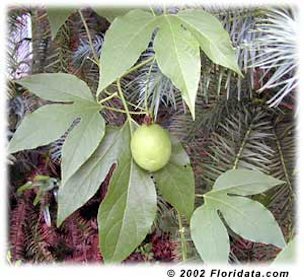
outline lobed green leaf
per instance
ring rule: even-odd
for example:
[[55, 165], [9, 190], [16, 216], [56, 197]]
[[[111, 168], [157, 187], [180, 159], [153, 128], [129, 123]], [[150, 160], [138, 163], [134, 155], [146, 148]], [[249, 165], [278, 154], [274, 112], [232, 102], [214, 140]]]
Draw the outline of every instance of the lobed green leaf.
[[237, 234], [248, 240], [268, 244], [272, 244], [282, 249], [286, 244], [281, 229], [270, 211], [257, 201], [243, 197], [233, 196], [229, 196], [225, 194], [217, 193], [209, 194], [205, 196], [207, 202], [209, 200], [216, 204], [228, 226]]
[[116, 163], [123, 146], [123, 142], [127, 140], [123, 136], [127, 127], [125, 124], [121, 129], [113, 128], [107, 128], [105, 136], [93, 154], [61, 187], [60, 185], [58, 196], [58, 203], [57, 226], [60, 226], [63, 221], [71, 214], [86, 203], [96, 192], [106, 177], [112, 165]]
[[52, 74], [39, 74], [27, 77], [17, 82], [25, 87], [30, 91], [40, 97], [51, 101], [70, 102], [74, 102], [71, 104], [63, 104], [47, 105], [26, 116], [18, 128], [9, 144], [9, 152], [12, 153], [26, 149], [31, 149], [48, 144], [63, 135], [68, 129], [76, 118], [80, 118], [80, 123], [69, 133], [63, 146], [62, 162], [61, 166], [62, 174], [62, 184], [90, 157], [100, 142], [104, 134], [104, 121], [99, 112], [101, 108], [95, 101], [88, 86], [84, 82], [73, 75], [61, 73], [54, 73]]
[[105, 131], [105, 123], [102, 117], [99, 112], [100, 107], [97, 107], [97, 110], [93, 110], [87, 111], [83, 110], [80, 115], [81, 117], [80, 123], [70, 131], [64, 143], [62, 150], [62, 155], [61, 170], [62, 174], [61, 178], [63, 183], [64, 185], [68, 178], [76, 172], [84, 162], [86, 162], [93, 153], [97, 148], [100, 142], [103, 138]]

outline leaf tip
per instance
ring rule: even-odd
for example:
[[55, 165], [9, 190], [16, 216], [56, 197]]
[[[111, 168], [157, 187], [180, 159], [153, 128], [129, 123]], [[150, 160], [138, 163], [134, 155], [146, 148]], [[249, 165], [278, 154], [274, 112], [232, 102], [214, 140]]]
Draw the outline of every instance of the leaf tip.
[[61, 221], [63, 220], [59, 218], [59, 217], [58, 215], [56, 222], [56, 226], [58, 229], [61, 225], [63, 221]]
[[13, 141], [13, 137], [9, 143], [8, 142], [7, 153], [9, 154], [13, 154], [21, 150], [17, 148], [16, 148]]

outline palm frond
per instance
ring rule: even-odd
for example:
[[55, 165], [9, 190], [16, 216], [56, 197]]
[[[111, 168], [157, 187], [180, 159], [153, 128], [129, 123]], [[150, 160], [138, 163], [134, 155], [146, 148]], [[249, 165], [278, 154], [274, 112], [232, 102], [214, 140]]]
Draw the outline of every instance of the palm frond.
[[276, 189], [272, 192], [268, 206], [273, 211], [276, 218], [279, 222], [288, 241], [291, 239], [294, 233], [295, 221], [295, 194], [294, 185], [296, 172], [295, 169], [296, 143], [295, 145], [295, 126], [293, 116], [291, 113], [284, 116], [278, 116], [274, 123], [273, 132], [275, 144], [275, 153], [272, 160], [272, 164], [270, 166], [272, 175], [284, 181], [286, 183]]
[[22, 9], [16, 10], [10, 10], [8, 14], [8, 22], [7, 47], [7, 66], [8, 77], [12, 79], [17, 79], [29, 73], [31, 66], [32, 59], [31, 44], [30, 16], [29, 11]]
[[263, 73], [260, 79], [262, 86], [257, 90], [260, 93], [270, 89], [274, 90], [273, 96], [268, 101], [269, 107], [275, 107], [279, 105], [286, 96], [293, 93], [298, 83], [298, 79], [296, 73], [297, 67], [296, 34], [297, 24], [295, 18], [295, 11], [291, 8], [277, 8], [264, 10], [263, 17], [256, 18], [256, 26], [255, 30], [256, 38], [253, 43], [253, 47], [257, 50], [258, 54], [256, 55], [255, 60], [251, 60], [251, 67], [257, 69], [261, 69]]
[[[73, 61], [74, 65], [79, 67], [83, 64], [86, 59], [94, 57], [93, 56], [93, 54], [92, 49], [89, 43], [88, 39], [80, 39], [80, 43], [78, 47], [74, 53], [73, 54]], [[100, 35], [96, 35], [94, 40], [93, 42], [93, 46], [97, 54], [100, 55], [103, 42], [104, 38], [103, 34], [98, 34]]]

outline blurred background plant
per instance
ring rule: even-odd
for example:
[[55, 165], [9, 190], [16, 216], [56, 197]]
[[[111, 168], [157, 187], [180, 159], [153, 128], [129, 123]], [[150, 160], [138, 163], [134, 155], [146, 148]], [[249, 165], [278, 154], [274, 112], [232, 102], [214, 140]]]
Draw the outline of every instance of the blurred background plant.
[[[229, 34], [236, 51], [239, 65], [244, 75], [243, 79], [232, 72], [213, 63], [202, 53], [202, 70], [196, 106], [196, 120], [192, 121], [179, 92], [167, 77], [162, 74], [154, 61], [123, 78], [122, 83], [128, 100], [133, 106], [144, 107], [145, 94], [148, 98], [148, 106], [157, 121], [167, 128], [182, 142], [190, 157], [196, 180], [197, 204], [202, 203], [202, 195], [210, 189], [215, 179], [225, 171], [235, 166], [260, 170], [286, 182], [280, 188], [255, 197], [273, 212], [283, 231], [287, 241], [291, 239], [295, 232], [294, 204], [295, 162], [295, 97], [297, 85], [296, 12], [293, 7], [230, 7], [212, 6], [194, 7], [204, 9], [218, 17]], [[96, 216], [98, 205], [105, 195], [109, 178], [103, 182], [98, 193], [83, 207], [74, 214], [59, 228], [55, 227], [57, 183], [60, 184], [60, 172], [61, 148], [65, 135], [50, 145], [33, 150], [20, 152], [8, 158], [10, 222], [8, 257], [10, 263], [71, 261], [76, 262], [99, 262], [103, 259], [99, 252]], [[44, 8], [10, 7], [7, 14], [8, 29], [7, 40], [7, 90], [8, 140], [12, 136], [25, 114], [43, 105], [44, 101], [32, 95], [16, 84], [14, 80], [29, 74], [59, 72], [71, 73], [86, 81], [94, 93], [97, 88], [99, 71], [94, 61], [94, 56], [83, 21], [76, 10], [70, 15], [53, 40], [47, 14]], [[199, 258], [191, 241], [187, 221], [180, 221], [173, 208], [158, 197], [158, 215], [150, 234], [125, 262], [178, 262], [182, 260], [193, 261], [198, 262]], [[242, 263], [273, 260], [279, 250], [273, 246], [250, 242], [232, 234], [230, 261], [234, 263]], [[81, 9], [96, 53], [101, 53], [105, 33], [111, 22], [90, 8]], [[103, 113], [108, 124], [121, 125], [124, 120], [124, 115], [111, 111]], [[153, 55], [152, 41], [147, 51], [143, 53], [140, 59], [145, 59]], [[120, 100], [114, 98], [107, 102], [114, 102], [116, 107], [120, 105]], [[174, 14], [178, 9], [173, 7], [167, 10]], [[161, 13], [163, 9], [157, 8], [155, 13]], [[40, 203], [33, 203], [38, 196]]]

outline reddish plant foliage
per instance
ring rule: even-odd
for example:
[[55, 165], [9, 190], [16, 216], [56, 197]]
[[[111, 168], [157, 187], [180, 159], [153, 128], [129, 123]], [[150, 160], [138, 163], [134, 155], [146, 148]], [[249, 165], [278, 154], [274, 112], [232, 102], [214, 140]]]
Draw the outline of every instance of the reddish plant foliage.
[[166, 262], [170, 262], [176, 260], [177, 258], [175, 254], [175, 251], [177, 244], [171, 240], [169, 234], [155, 234], [157, 233], [153, 234], [151, 239], [152, 245], [152, 251], [155, 259], [159, 261]]
[[[65, 262], [78, 263], [101, 262], [103, 259], [99, 249], [98, 227], [96, 218], [99, 205], [102, 200], [105, 196], [110, 179], [115, 166], [113, 165], [108, 175], [93, 198], [89, 200], [86, 204], [73, 214], [58, 229], [56, 226], [56, 219], [57, 203], [55, 197], [54, 192], [47, 192], [36, 206], [32, 205], [38, 190], [38, 189], [27, 190], [21, 194], [17, 195], [16, 190], [11, 190], [11, 212], [9, 222], [10, 233], [9, 238], [11, 255], [13, 261], [18, 261], [34, 263], [47, 262]], [[143, 253], [136, 251], [129, 256], [125, 262], [172, 261], [174, 258], [175, 243], [171, 241], [169, 235], [158, 233], [150, 234], [142, 244], [149, 244], [149, 251]], [[40, 157], [36, 168], [23, 175], [27, 179], [20, 182], [11, 182], [11, 186], [15, 185], [18, 186], [40, 174], [54, 176], [54, 170], [56, 170], [56, 176], [59, 169], [43, 157]], [[45, 206], [48, 206], [51, 221], [48, 221], [45, 217]]]

